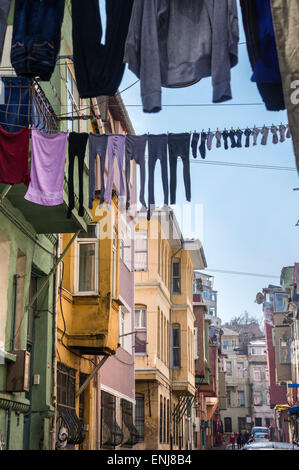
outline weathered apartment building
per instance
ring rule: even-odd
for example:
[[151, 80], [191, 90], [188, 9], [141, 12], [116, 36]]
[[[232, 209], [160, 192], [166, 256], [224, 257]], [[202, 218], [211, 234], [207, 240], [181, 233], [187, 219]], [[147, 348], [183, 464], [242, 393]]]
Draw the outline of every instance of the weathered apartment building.
[[275, 411], [274, 433], [277, 440], [298, 443], [299, 439], [299, 387], [298, 380], [299, 374], [298, 361], [299, 353], [298, 318], [299, 304], [298, 285], [299, 275], [298, 262], [292, 266], [284, 267], [281, 272], [280, 286], [270, 285], [257, 295], [258, 302], [263, 304], [263, 308], [267, 346], [267, 353], [269, 368], [270, 392], [270, 402]]
[[154, 211], [150, 221], [146, 221], [146, 213], [139, 211], [136, 228], [135, 251], [135, 372], [136, 425], [138, 432], [138, 443], [134, 449], [174, 449], [195, 449], [194, 432], [196, 397], [194, 343], [194, 323], [195, 319], [192, 302], [193, 276], [193, 269], [205, 269], [206, 263], [203, 249], [199, 240], [184, 240], [173, 211], [168, 208]]
[[222, 443], [223, 427], [220, 416], [220, 410], [226, 409], [226, 391], [221, 338], [223, 331], [221, 325], [221, 320], [217, 315], [217, 293], [213, 288], [213, 278], [201, 272], [194, 271], [193, 298], [193, 306], [195, 317], [195, 355], [196, 359], [195, 364], [195, 375], [197, 399], [196, 418], [196, 436], [197, 448], [200, 450], [209, 450]]
[[[11, 186], [0, 185], [0, 290], [1, 294], [0, 313], [0, 445], [1, 449], [16, 450], [131, 448], [136, 441], [137, 432], [135, 426], [134, 337], [134, 213], [127, 215], [119, 211], [119, 170], [114, 171], [112, 208], [99, 207], [101, 188], [100, 181], [96, 181], [95, 198], [92, 209], [88, 208], [89, 156], [87, 147], [83, 175], [83, 208], [80, 212], [78, 167], [74, 168], [74, 207], [71, 217], [67, 217], [69, 201], [68, 154], [66, 158], [63, 197], [63, 204], [51, 207], [39, 206], [23, 199], [27, 188], [22, 184]], [[2, 127], [12, 132], [31, 123], [46, 132], [70, 131], [79, 132], [135, 134], [120, 96], [107, 99], [83, 100], [79, 98], [72, 60], [71, 5], [66, 1], [59, 62], [49, 82], [32, 81], [24, 78], [16, 78], [9, 57], [13, 19], [10, 13], [1, 68], [4, 77], [6, 101], [0, 108]], [[132, 205], [136, 200], [136, 169], [134, 161], [131, 168], [130, 192]], [[87, 120], [80, 119], [80, 113], [93, 116]], [[99, 174], [99, 159], [97, 158], [95, 173]], [[102, 236], [107, 224], [109, 233]], [[22, 105], [18, 107], [20, 96]]]

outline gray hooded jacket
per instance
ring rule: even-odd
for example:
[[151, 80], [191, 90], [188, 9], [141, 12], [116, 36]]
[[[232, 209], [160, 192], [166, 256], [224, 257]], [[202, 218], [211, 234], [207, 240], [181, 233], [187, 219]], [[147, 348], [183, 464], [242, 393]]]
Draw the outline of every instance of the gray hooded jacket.
[[230, 72], [232, 67], [238, 63], [238, 46], [239, 38], [238, 17], [236, 0], [135, 0], [125, 48], [125, 60], [128, 64], [130, 70], [137, 75], [141, 82], [141, 92], [144, 112], [159, 112], [161, 108], [161, 87], [183, 87], [192, 85], [205, 77], [212, 76], [213, 92], [213, 102], [222, 102], [232, 98], [230, 82], [231, 76]]

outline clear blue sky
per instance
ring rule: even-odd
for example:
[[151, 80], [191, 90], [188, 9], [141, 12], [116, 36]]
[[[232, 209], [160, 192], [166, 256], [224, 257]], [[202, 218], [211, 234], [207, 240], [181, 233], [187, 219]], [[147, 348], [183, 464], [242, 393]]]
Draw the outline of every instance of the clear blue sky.
[[[203, 204], [203, 235], [202, 240], [209, 269], [265, 274], [279, 276], [282, 267], [290, 265], [299, 260], [299, 227], [295, 227], [299, 214], [298, 207], [299, 191], [294, 193], [293, 188], [299, 187], [297, 172], [219, 166], [191, 163], [192, 193], [191, 205]], [[287, 112], [268, 112], [264, 106], [234, 106], [222, 107], [165, 107], [159, 114], [144, 114], [142, 108], [127, 107], [129, 114], [137, 134], [150, 133], [181, 132], [222, 129], [239, 128], [287, 123]], [[214, 286], [218, 291], [218, 315], [225, 322], [233, 316], [241, 314], [246, 310], [252, 315], [262, 318], [262, 308], [254, 302], [257, 292], [270, 283], [279, 285], [279, 279], [216, 273], [211, 273], [216, 277]], [[207, 160], [283, 166], [296, 168], [291, 140], [273, 146], [270, 132], [267, 147], [259, 145], [255, 147], [236, 149], [216, 149], [214, 140], [212, 152], [207, 152]], [[233, 100], [226, 103], [258, 103], [262, 101], [255, 84], [250, 81], [251, 71], [247, 53], [246, 45], [239, 45], [239, 63], [232, 71], [232, 84]], [[163, 104], [212, 103], [212, 89], [210, 77], [189, 88], [171, 90], [163, 89]], [[125, 104], [141, 104], [140, 95], [140, 87], [139, 83], [122, 94]], [[185, 201], [181, 161], [178, 168], [177, 204], [184, 205]], [[160, 175], [160, 164], [156, 168], [156, 205], [163, 205], [163, 196]], [[125, 88], [137, 79], [127, 68], [120, 89]], [[240, 43], [245, 41], [241, 18], [239, 14], [240, 32]], [[182, 229], [183, 236], [191, 236]], [[139, 168], [137, 176], [139, 182]]]

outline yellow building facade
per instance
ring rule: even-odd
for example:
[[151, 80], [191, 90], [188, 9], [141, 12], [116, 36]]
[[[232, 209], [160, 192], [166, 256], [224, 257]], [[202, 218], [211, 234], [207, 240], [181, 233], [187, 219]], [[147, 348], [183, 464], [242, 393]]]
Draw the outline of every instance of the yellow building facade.
[[[115, 409], [115, 399], [112, 388], [107, 395], [112, 404], [111, 415], [112, 428], [119, 430], [119, 435], [113, 434], [106, 424], [102, 410], [103, 382], [100, 375], [109, 375], [109, 369], [113, 370], [112, 358], [116, 357], [120, 348], [119, 332], [120, 310], [123, 303], [120, 299], [119, 290], [121, 274], [121, 251], [123, 223], [124, 215], [120, 214], [118, 195], [119, 177], [117, 169], [113, 188], [111, 208], [107, 208], [106, 203], [100, 205], [100, 189], [96, 183], [96, 192], [93, 206], [90, 211], [91, 219], [87, 232], [80, 232], [68, 250], [58, 274], [57, 323], [57, 343], [56, 360], [57, 366], [56, 383], [56, 429], [55, 444], [56, 448], [71, 448], [79, 450], [96, 450], [104, 447], [103, 435], [108, 436], [108, 448], [116, 448], [124, 439], [121, 416], [116, 418], [121, 411]], [[107, 123], [98, 119], [95, 125], [98, 133], [134, 133], [133, 129], [120, 97], [110, 98], [112, 106], [108, 105]], [[62, 252], [72, 239], [73, 234], [60, 235], [60, 251]], [[136, 166], [132, 164], [132, 178], [131, 191], [132, 199], [136, 198]], [[93, 375], [95, 368], [105, 358], [106, 362], [98, 372]], [[96, 161], [96, 172], [98, 172], [99, 161]], [[66, 441], [64, 434], [66, 428], [68, 436]], [[116, 419], [121, 426], [116, 426]], [[84, 382], [89, 379], [87, 386]]]
[[204, 257], [200, 242], [196, 241], [185, 242], [172, 209], [155, 211], [150, 221], [146, 221], [146, 215], [140, 211], [136, 228], [135, 249], [135, 361], [136, 413], [136, 424], [139, 434], [139, 442], [134, 448], [139, 449], [182, 449], [189, 448], [192, 438], [192, 419], [195, 393], [194, 344], [194, 317], [192, 304], [193, 298], [193, 270], [203, 266]]

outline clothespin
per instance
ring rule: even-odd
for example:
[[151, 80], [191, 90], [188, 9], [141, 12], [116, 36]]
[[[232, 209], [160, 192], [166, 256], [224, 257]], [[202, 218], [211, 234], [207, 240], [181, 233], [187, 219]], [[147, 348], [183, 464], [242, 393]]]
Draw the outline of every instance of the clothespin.
[[67, 129], [67, 135], [69, 135], [70, 131], [70, 129]]

